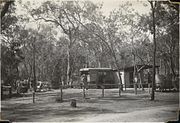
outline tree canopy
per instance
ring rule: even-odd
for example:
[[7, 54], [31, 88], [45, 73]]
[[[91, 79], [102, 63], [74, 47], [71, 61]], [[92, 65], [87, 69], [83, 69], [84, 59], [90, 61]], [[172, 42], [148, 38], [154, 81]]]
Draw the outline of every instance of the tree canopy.
[[[133, 4], [129, 2], [125, 2], [116, 9], [112, 10], [109, 15], [104, 15], [102, 11], [103, 4], [95, 4], [90, 1], [44, 1], [38, 5], [34, 2], [30, 2], [22, 3], [22, 1], [16, 1], [15, 3], [11, 2], [2, 3], [3, 8], [1, 12], [1, 16], [2, 42], [1, 47], [2, 69], [1, 67], [2, 79], [7, 83], [12, 83], [18, 79], [33, 79], [33, 47], [35, 44], [35, 56], [37, 80], [48, 81], [52, 83], [56, 88], [63, 80], [67, 85], [72, 81], [78, 81], [79, 69], [85, 67], [110, 67], [116, 69], [118, 69], [136, 64], [152, 64], [153, 51], [152, 30], [153, 29], [151, 12], [144, 14], [140, 14], [133, 9]], [[178, 6], [173, 5], [166, 1], [167, 2], [158, 2], [155, 11], [157, 34], [157, 64], [161, 66], [161, 70], [163, 74], [167, 74], [171, 73], [175, 75], [179, 72], [179, 61], [179, 46], [178, 48], [179, 30], [179, 10]], [[19, 8], [20, 8], [25, 12], [21, 14], [16, 13]], [[6, 80], [11, 76], [12, 80]]]

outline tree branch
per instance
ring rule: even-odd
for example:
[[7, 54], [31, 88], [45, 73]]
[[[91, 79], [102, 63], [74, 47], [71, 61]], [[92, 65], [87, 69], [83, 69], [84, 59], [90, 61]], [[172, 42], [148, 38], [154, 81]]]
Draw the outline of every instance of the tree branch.
[[42, 17], [38, 17], [38, 18], [34, 20], [44, 20], [46, 22], [51, 22], [56, 24], [60, 26], [65, 34], [69, 34], [67, 30], [67, 29], [64, 28], [63, 25], [56, 20], [54, 19], [55, 20], [51, 19], [47, 19]]
[[66, 11], [63, 9], [63, 11], [66, 16], [66, 17], [73, 27], [74, 29], [75, 27], [75, 26], [71, 20], [70, 19]]
[[[15, 2], [14, 1], [14, 0], [13, 1], [9, 1], [5, 2], [5, 4], [3, 8], [2, 6], [1, 15], [1, 21], [3, 17], [4, 17], [8, 10], [10, 5]], [[1, 2], [1, 4], [2, 4], [2, 3]]]

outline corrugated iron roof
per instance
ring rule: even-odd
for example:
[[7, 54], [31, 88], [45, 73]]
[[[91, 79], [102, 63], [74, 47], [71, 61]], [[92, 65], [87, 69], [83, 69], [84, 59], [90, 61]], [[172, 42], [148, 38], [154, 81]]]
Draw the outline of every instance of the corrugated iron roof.
[[[146, 69], [153, 68], [153, 65], [136, 65], [138, 70], [138, 71]], [[119, 70], [130, 71], [134, 71], [134, 66], [130, 66], [128, 67], [122, 68]], [[160, 67], [156, 65], [156, 68]]]
[[81, 71], [79, 72], [85, 71], [83, 72], [92, 70], [101, 71], [117, 71], [111, 68], [83, 68], [79, 70]]

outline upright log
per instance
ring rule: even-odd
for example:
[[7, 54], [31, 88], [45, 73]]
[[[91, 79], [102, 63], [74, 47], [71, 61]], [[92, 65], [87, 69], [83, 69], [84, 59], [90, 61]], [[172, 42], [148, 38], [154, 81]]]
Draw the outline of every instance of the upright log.
[[102, 97], [104, 97], [104, 86], [102, 86]]
[[83, 98], [86, 98], [85, 91], [85, 86], [83, 86]]
[[148, 83], [148, 91], [149, 95], [151, 92], [150, 87], [150, 83]]
[[35, 103], [35, 94], [34, 90], [32, 94], [33, 98], [33, 103]]
[[61, 101], [63, 101], [63, 89], [62, 84], [60, 88], [61, 92], [60, 97]]
[[118, 88], [119, 86], [119, 98], [121, 95], [121, 85], [119, 84]]
[[136, 96], [137, 94], [137, 83], [134, 83], [134, 92]]

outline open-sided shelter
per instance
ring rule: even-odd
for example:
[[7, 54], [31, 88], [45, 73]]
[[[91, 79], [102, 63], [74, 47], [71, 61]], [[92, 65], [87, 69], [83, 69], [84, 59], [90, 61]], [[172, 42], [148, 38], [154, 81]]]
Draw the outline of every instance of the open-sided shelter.
[[[123, 84], [127, 87], [133, 87], [134, 81], [134, 73], [135, 69], [138, 77], [138, 82], [141, 82], [142, 84], [144, 83], [148, 83], [147, 78], [147, 71], [145, 70], [149, 69], [149, 70], [153, 68], [153, 66], [151, 65], [135, 65], [137, 66], [133, 66], [122, 68], [120, 70], [122, 81]], [[159, 66], [154, 67], [156, 68], [156, 69], [158, 73], [158, 70]]]

